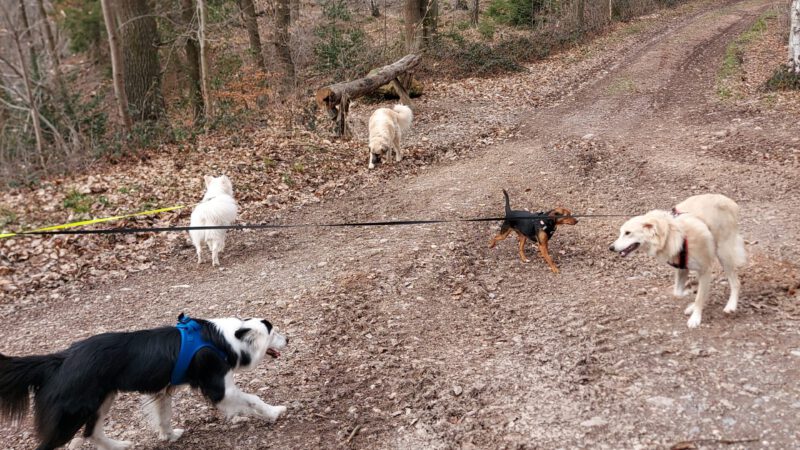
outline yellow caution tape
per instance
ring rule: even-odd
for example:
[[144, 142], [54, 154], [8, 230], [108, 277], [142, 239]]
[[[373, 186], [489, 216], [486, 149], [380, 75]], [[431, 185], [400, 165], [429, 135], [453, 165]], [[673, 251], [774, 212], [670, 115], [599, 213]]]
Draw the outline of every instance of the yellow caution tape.
[[186, 207], [186, 205], [175, 206], [150, 210], [128, 214], [110, 217], [87, 220], [52, 226], [32, 230], [24, 231], [17, 233], [10, 233], [0, 234], [0, 239], [29, 233], [49, 231], [78, 227], [128, 218], [139, 216], [152, 215], [175, 210], [181, 209]]

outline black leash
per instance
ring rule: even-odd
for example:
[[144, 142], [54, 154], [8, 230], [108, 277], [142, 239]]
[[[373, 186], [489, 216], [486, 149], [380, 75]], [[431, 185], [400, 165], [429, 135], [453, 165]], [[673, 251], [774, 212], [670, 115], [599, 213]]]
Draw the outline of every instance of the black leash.
[[[319, 227], [324, 228], [365, 227], [422, 225], [453, 223], [470, 223], [503, 221], [506, 217], [486, 217], [484, 218], [446, 219], [436, 220], [406, 220], [384, 221], [349, 222], [316, 224], [312, 223], [294, 224], [247, 224], [208, 226], [143, 227], [124, 227], [88, 230], [63, 230], [18, 232], [14, 237], [27, 236], [82, 235], [135, 234], [140, 233], [179, 232], [197, 230], [249, 230], [307, 228]], [[590, 218], [606, 218], [631, 217], [631, 215], [609, 214], [583, 214], [560, 217]], [[533, 214], [523, 219], [516, 220], [531, 220], [553, 218], [543, 214], [539, 215]]]

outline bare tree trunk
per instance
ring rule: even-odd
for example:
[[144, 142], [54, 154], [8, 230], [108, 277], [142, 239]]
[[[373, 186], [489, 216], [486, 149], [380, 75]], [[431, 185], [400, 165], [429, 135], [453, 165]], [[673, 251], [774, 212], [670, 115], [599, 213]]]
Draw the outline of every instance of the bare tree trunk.
[[609, 22], [612, 22], [613, 20], [613, 0], [608, 0], [608, 16]]
[[60, 74], [60, 57], [56, 50], [54, 37], [50, 27], [47, 14], [43, 0], [37, 0], [37, 6], [47, 44], [52, 58], [53, 58], [55, 68]]
[[789, 62], [790, 70], [796, 74], [800, 75], [800, 0], [793, 0], [791, 5], [790, 14], [789, 54]]
[[131, 116], [134, 121], [151, 120], [159, 120], [166, 109], [161, 91], [161, 70], [158, 52], [160, 41], [157, 25], [147, 0], [123, 0], [118, 3], [119, 23], [121, 31], [123, 56], [123, 65], [125, 84]]
[[405, 0], [404, 14], [405, 28], [405, 41], [407, 52], [415, 52], [424, 46], [428, 45], [437, 32], [438, 22], [438, 0]]
[[[300, 18], [300, 4], [301, 0], [290, 0], [290, 25], [294, 25]], [[374, 9], [373, 14], [374, 16]]]
[[431, 42], [434, 38], [438, 31], [438, 21], [439, 15], [438, 0], [422, 0], [421, 4], [423, 19], [423, 32], [424, 42], [426, 46], [429, 46]]
[[422, 26], [423, 10], [420, 4], [425, 4], [427, 0], [405, 0], [404, 12], [405, 32], [405, 44], [407, 52], [416, 52], [422, 47], [422, 35], [421, 31]]
[[239, 7], [241, 10], [244, 24], [249, 36], [251, 56], [254, 64], [262, 70], [266, 70], [266, 65], [262, 50], [262, 45], [255, 10], [255, 6], [253, 0], [238, 0]]
[[123, 75], [124, 77], [123, 63], [117, 31], [117, 24], [115, 20], [116, 15], [112, 5], [113, 0], [101, 0], [101, 6], [103, 13], [109, 44], [113, 83], [115, 94], [117, 101], [118, 113], [125, 129], [126, 133], [130, 132], [132, 123], [128, 108], [128, 102]]
[[196, 0], [197, 8], [198, 24], [197, 39], [199, 43], [200, 67], [200, 77], [205, 109], [204, 113], [205, 117], [205, 128], [207, 130], [213, 115], [211, 95], [208, 86], [208, 65], [206, 47], [205, 31], [207, 19], [207, 10], [205, 0]]
[[578, 28], [580, 31], [584, 31], [585, 25], [585, 0], [577, 0], [577, 14]]
[[455, 0], [453, 8], [456, 10], [468, 10], [468, 5], [466, 0]]
[[371, 16], [376, 18], [380, 17], [380, 13], [379, 6], [377, 2], [377, 0], [369, 0], [369, 3], [371, 12]]
[[479, 22], [479, 18], [480, 10], [479, 0], [473, 0], [473, 4], [471, 14], [471, 23], [473, 26], [477, 26]]
[[195, 125], [204, 118], [204, 105], [201, 82], [200, 71], [200, 59], [198, 42], [196, 36], [193, 25], [195, 7], [192, 0], [181, 0], [181, 19], [186, 30], [186, 34], [185, 53], [187, 62], [186, 69], [189, 80], [189, 94], [193, 110], [193, 118]]
[[44, 0], [37, 0], [37, 6], [48, 49], [53, 66], [53, 71], [57, 88], [67, 114], [71, 119], [74, 115], [72, 104], [63, 76], [60, 65], [60, 56], [56, 48], [54, 36], [49, 24], [47, 13], [44, 4]]
[[[20, 71], [23, 77], [25, 87], [25, 91], [33, 124], [36, 142], [37, 152], [40, 164], [46, 175], [47, 173], [46, 162], [44, 156], [44, 139], [41, 126], [41, 122], [32, 85], [32, 84], [22, 45], [20, 41], [20, 33], [15, 29], [13, 33], [14, 40], [20, 65]], [[25, 32], [30, 32], [26, 27]]]
[[289, 36], [290, 14], [290, 0], [275, 0], [275, 52], [282, 66], [286, 84], [293, 84], [295, 75], [294, 65], [292, 59]]
[[38, 54], [34, 41], [32, 31], [28, 17], [24, 0], [19, 0], [18, 5], [23, 28], [23, 35], [27, 34], [28, 47], [30, 52], [31, 64], [31, 74], [32, 78], [37, 81], [41, 79]]

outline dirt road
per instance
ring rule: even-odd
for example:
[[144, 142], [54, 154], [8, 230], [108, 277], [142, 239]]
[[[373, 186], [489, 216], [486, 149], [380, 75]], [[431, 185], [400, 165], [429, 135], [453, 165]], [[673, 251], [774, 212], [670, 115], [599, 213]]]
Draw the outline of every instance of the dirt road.
[[[181, 310], [197, 316], [267, 316], [290, 336], [292, 345], [276, 363], [239, 377], [239, 384], [271, 403], [289, 406], [289, 414], [272, 427], [254, 419], [227, 424], [193, 392], [177, 395], [175, 424], [188, 429], [181, 442], [165, 447], [145, 428], [136, 396], [123, 395], [112, 411], [107, 434], [140, 443], [145, 448], [497, 448], [664, 448], [685, 440], [704, 448], [795, 448], [800, 440], [800, 306], [792, 291], [798, 280], [800, 205], [795, 118], [719, 101], [713, 88], [724, 47], [774, 3], [766, 0], [710, 2], [671, 22], [583, 76], [581, 88], [542, 108], [519, 107], [516, 137], [453, 162], [437, 164], [417, 175], [371, 184], [366, 190], [290, 213], [282, 220], [297, 221], [496, 215], [502, 211], [502, 187], [510, 191], [513, 205], [539, 209], [560, 205], [585, 213], [639, 213], [656, 207], [667, 208], [688, 195], [710, 191], [724, 193], [739, 201], [751, 264], [743, 274], [741, 309], [732, 316], [721, 313], [728, 287], [718, 273], [702, 327], [689, 331], [682, 311], [688, 300], [671, 298], [671, 270], [640, 255], [624, 260], [606, 250], [622, 220], [587, 219], [558, 231], [551, 249], [562, 274], [552, 274], [531, 247], [529, 264], [519, 263], [512, 238], [491, 251], [485, 247], [496, 225], [458, 225], [297, 231], [268, 236], [251, 232], [232, 235], [222, 271], [195, 267], [189, 248], [157, 271], [56, 301], [10, 312], [0, 333], [4, 352], [52, 351], [90, 333], [170, 323]], [[32, 448], [30, 432], [0, 431], [3, 448]], [[424, 124], [416, 133], [417, 143], [426, 130]]]

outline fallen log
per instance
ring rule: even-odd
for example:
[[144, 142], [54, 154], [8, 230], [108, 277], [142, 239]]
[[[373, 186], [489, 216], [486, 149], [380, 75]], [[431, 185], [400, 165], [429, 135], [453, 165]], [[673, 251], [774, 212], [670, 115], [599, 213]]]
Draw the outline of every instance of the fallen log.
[[410, 54], [393, 63], [383, 67], [377, 71], [357, 80], [330, 85], [319, 89], [315, 95], [317, 104], [327, 112], [329, 117], [336, 120], [337, 124], [336, 130], [338, 136], [349, 137], [349, 132], [346, 122], [349, 101], [369, 93], [386, 84], [391, 82], [400, 97], [402, 103], [411, 106], [411, 100], [398, 78], [419, 64], [421, 57], [414, 54]]

